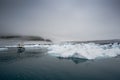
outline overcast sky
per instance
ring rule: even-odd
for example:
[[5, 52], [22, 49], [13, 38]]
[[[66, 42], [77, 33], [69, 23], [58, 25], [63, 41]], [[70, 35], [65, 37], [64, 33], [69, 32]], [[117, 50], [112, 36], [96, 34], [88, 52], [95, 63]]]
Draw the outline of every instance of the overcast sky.
[[111, 39], [120, 39], [120, 0], [0, 0], [0, 35], [9, 35], [7, 34], [16, 35], [31, 35], [42, 36], [46, 38], [49, 38], [53, 40], [62, 41], [67, 40], [67, 41], [71, 40], [75, 40], [79, 41], [84, 40], [92, 40]]

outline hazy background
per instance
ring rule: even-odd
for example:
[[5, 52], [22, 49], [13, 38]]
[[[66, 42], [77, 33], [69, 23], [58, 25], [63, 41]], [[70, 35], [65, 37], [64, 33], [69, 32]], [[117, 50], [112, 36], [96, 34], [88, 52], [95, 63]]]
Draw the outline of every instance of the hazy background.
[[75, 40], [79, 41], [83, 40], [87, 40], [115, 39], [120, 39], [120, 0], [0, 0], [0, 35], [31, 35], [40, 36], [54, 40], [54, 41]]

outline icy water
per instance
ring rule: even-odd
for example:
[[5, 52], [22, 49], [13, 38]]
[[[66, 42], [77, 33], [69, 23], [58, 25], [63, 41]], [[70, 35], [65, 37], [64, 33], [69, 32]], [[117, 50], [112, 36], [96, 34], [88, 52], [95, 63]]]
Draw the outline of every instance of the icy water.
[[88, 60], [75, 58], [71, 58], [67, 59], [59, 58], [47, 54], [47, 50], [45, 49], [29, 49], [24, 52], [21, 53], [17, 52], [16, 48], [11, 48], [7, 50], [5, 50], [5, 49], [0, 52], [0, 80], [120, 80], [120, 58], [119, 56], [111, 58], [100, 59], [94, 60]]
[[119, 57], [120, 51], [120, 44], [115, 43], [115, 44], [100, 45], [91, 43], [87, 43], [87, 44], [65, 44], [45, 45], [26, 45], [25, 47], [25, 51], [21, 52], [20, 52], [17, 50], [19, 49], [14, 46], [1, 47], [0, 50], [0, 80], [120, 80], [120, 55]]

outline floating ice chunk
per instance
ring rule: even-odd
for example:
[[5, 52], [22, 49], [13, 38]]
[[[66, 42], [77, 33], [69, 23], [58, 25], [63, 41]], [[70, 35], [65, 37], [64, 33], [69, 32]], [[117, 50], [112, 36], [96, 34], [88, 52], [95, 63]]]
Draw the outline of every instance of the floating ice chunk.
[[48, 54], [53, 55], [59, 57], [66, 57], [64, 58], [71, 57], [75, 57], [79, 58], [92, 59], [101, 58], [110, 57], [114, 57], [118, 55], [120, 55], [120, 45], [115, 43], [113, 44], [99, 45], [100, 44], [90, 43], [83, 43], [79, 44], [73, 44], [75, 45], [71, 44], [66, 44], [60, 45], [58, 44], [49, 46], [48, 48], [49, 50]]
[[9, 49], [7, 48], [0, 48], [0, 51], [7, 51]]

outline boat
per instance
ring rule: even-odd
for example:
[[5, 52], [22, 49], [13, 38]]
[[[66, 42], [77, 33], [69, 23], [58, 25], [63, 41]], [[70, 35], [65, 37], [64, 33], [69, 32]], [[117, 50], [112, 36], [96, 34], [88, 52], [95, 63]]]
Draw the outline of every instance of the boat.
[[17, 52], [20, 53], [24, 52], [25, 50], [24, 44], [22, 43], [18, 44], [18, 45], [17, 49], [18, 48]]

